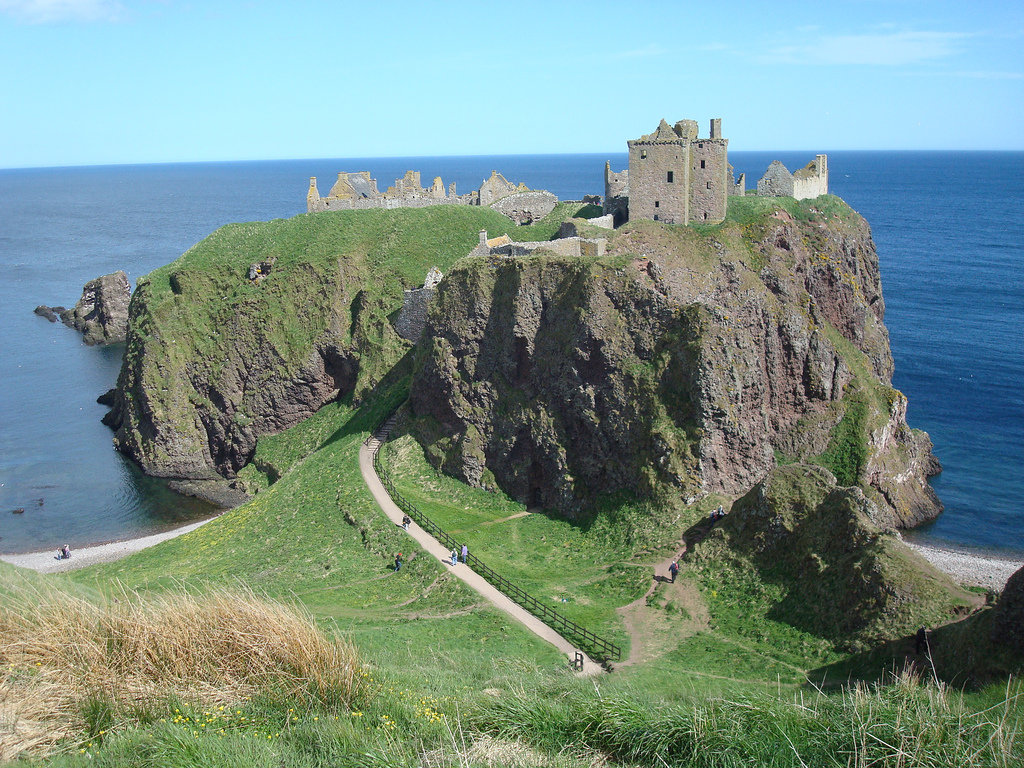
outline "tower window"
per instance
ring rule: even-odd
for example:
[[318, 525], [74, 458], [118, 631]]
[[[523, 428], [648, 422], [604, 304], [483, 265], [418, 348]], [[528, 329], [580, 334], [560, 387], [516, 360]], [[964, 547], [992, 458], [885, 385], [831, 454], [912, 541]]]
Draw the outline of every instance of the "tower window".
[[654, 214], [653, 220], [656, 221], [660, 220], [659, 219], [658, 214]]
[[704, 169], [706, 164], [706, 161], [702, 159], [700, 162], [700, 168]]
[[706, 184], [706, 187], [709, 191], [711, 188], [711, 183], [709, 180]]
[[659, 208], [660, 206], [660, 201], [655, 201], [654, 206], [655, 208]]
[[673, 183], [674, 179], [674, 172], [672, 171], [667, 171], [667, 182], [669, 183]]
[[647, 151], [645, 150], [641, 150], [640, 157], [642, 159], [646, 159], [647, 155]]

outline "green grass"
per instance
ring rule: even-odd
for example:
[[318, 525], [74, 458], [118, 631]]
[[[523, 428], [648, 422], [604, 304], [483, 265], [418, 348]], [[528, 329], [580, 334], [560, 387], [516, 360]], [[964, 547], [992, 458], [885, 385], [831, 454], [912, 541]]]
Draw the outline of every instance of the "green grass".
[[838, 424], [833, 428], [828, 448], [814, 460], [834, 474], [839, 485], [850, 486], [858, 484], [868, 458], [868, 441], [870, 436], [867, 429], [868, 407], [865, 396], [853, 386], [849, 386], [844, 396], [846, 406], [844, 414]]
[[[628, 693], [580, 690], [564, 692], [524, 692], [498, 700], [474, 715], [475, 727], [503, 738], [522, 740], [549, 751], [571, 748], [599, 752], [621, 765], [713, 766], [717, 768], [757, 766], [924, 766], [1013, 765], [1024, 759], [1024, 751], [1017, 735], [1022, 713], [1018, 698], [988, 711], [979, 711], [954, 692], [923, 685], [912, 677], [902, 677], [888, 687], [855, 689], [841, 695], [743, 695], [720, 698], [696, 698], [670, 703], [648, 698], [638, 691]], [[1009, 694], [1020, 697], [1019, 683]]]
[[527, 513], [526, 507], [503, 494], [470, 487], [435, 471], [427, 462], [419, 445], [408, 435], [390, 444], [383, 454], [386, 466], [400, 492], [440, 527], [466, 544], [471, 552], [522, 589], [589, 630], [620, 645], [629, 645], [614, 609], [642, 595], [650, 580], [650, 568], [632, 561], [632, 550], [607, 536], [593, 535], [577, 525], [539, 513]]

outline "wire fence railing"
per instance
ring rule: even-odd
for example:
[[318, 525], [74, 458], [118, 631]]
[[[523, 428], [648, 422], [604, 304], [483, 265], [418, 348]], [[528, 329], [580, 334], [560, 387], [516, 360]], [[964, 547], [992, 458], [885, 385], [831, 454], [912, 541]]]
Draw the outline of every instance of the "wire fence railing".
[[[620, 661], [623, 654], [619, 646], [599, 636], [543, 603], [488, 566], [470, 551], [465, 560], [467, 565], [512, 600], [540, 619], [560, 635], [579, 647], [587, 650], [591, 657], [603, 662]], [[384, 442], [376, 436], [380, 431], [387, 429], [388, 421], [366, 439], [367, 447], [373, 446], [373, 463], [374, 469], [394, 503], [423, 529], [449, 549], [461, 554], [462, 543], [439, 526], [420, 510], [397, 489], [380, 458], [380, 449]]]

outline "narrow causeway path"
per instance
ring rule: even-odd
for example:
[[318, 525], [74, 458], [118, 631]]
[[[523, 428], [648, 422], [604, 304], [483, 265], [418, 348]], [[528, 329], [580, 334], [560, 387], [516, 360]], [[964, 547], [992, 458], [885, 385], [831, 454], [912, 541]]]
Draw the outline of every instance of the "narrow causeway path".
[[[535, 616], [502, 593], [467, 565], [460, 562], [454, 566], [450, 566], [450, 551], [432, 536], [414, 522], [409, 525], [408, 534], [428, 553], [444, 564], [453, 574], [493, 605], [518, 621], [537, 636], [553, 645], [572, 661], [578, 649]], [[359, 455], [359, 464], [363, 479], [377, 503], [390, 521], [400, 526], [404, 514], [388, 494], [373, 466], [373, 452], [386, 439], [389, 429], [386, 425], [367, 442], [362, 444]], [[584, 653], [584, 666], [581, 674], [593, 675], [603, 671], [601, 666]]]

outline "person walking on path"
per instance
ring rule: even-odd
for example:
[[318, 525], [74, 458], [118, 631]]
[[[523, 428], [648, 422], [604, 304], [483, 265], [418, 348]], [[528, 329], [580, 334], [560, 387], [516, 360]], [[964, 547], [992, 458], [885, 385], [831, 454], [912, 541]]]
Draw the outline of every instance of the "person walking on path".
[[458, 551], [453, 548], [450, 554], [450, 563], [453, 567], [458, 563]]
[[679, 570], [678, 562], [675, 560], [669, 565], [669, 572], [671, 577], [669, 582], [674, 583]]
[[468, 545], [464, 543], [461, 548], [461, 560], [464, 564], [467, 562], [468, 552]]

